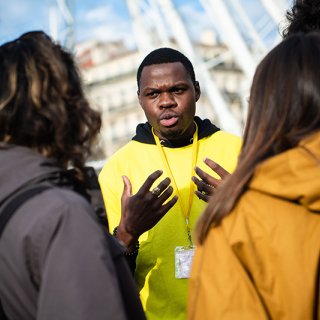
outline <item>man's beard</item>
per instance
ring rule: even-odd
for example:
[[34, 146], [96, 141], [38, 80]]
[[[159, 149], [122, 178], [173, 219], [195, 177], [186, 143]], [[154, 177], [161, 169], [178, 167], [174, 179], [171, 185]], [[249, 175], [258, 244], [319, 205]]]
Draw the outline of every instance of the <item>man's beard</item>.
[[175, 129], [173, 128], [169, 130], [162, 136], [164, 136], [166, 140], [172, 141], [179, 140], [179, 137], [180, 139], [183, 133], [184, 132], [180, 129]]

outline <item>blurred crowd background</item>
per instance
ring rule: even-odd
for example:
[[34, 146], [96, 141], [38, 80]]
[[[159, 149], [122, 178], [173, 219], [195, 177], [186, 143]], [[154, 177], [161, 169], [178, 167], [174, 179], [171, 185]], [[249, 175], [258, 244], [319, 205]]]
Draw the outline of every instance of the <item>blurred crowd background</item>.
[[103, 129], [91, 161], [98, 170], [104, 161], [119, 148], [131, 139], [134, 134], [137, 123], [146, 121], [144, 115], [137, 101], [136, 70], [143, 57], [150, 51], [158, 47], [168, 46], [176, 48], [186, 54], [194, 64], [196, 75], [200, 83], [202, 95], [198, 105], [197, 115], [203, 118], [208, 118], [224, 130], [240, 135], [243, 129], [249, 90], [255, 68], [265, 53], [279, 42], [281, 30], [285, 27], [285, 13], [291, 4], [291, 0], [177, 0], [40, 0], [0, 0], [0, 44], [9, 41], [23, 33], [32, 30], [43, 30], [74, 53], [82, 75], [87, 95], [93, 106], [103, 112]]

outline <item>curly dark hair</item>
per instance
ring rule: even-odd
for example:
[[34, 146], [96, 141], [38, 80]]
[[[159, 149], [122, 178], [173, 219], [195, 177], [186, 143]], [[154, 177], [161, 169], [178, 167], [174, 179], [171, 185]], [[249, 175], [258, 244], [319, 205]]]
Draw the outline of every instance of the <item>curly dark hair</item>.
[[65, 167], [72, 164], [80, 178], [83, 172], [85, 160], [91, 153], [91, 146], [100, 130], [101, 124], [101, 114], [91, 108], [84, 94], [80, 77], [72, 54], [53, 41], [48, 35], [41, 31], [33, 31], [24, 34], [15, 40], [4, 44], [0, 46], [0, 141], [27, 147], [34, 149], [47, 156], [55, 159], [60, 166]]
[[300, 32], [307, 33], [313, 31], [320, 31], [320, 0], [296, 0], [293, 5], [292, 8], [287, 11], [286, 16], [288, 23], [287, 27], [282, 31], [282, 36], [285, 38], [295, 33]]

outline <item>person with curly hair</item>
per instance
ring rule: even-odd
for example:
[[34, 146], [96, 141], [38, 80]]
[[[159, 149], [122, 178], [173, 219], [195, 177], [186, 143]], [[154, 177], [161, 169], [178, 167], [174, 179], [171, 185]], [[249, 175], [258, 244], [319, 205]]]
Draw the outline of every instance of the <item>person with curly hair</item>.
[[286, 15], [287, 21], [287, 25], [282, 32], [283, 39], [289, 36], [298, 32], [309, 33], [307, 32], [318, 31], [320, 30], [320, 0], [295, 0], [291, 8], [287, 11]]
[[0, 232], [0, 317], [23, 320], [48, 320], [52, 319], [85, 320], [129, 319], [132, 315], [135, 319], [145, 319], [136, 287], [124, 256], [124, 249], [107, 231], [107, 226], [101, 224], [96, 211], [103, 210], [102, 196], [98, 197], [98, 181], [93, 170], [86, 170], [85, 164], [101, 126], [101, 115], [91, 108], [84, 94], [80, 77], [73, 56], [42, 31], [32, 31], [0, 46], [0, 218], [6, 217], [4, 213], [15, 198], [36, 186], [47, 187], [21, 204], [6, 223], [6, 227]]

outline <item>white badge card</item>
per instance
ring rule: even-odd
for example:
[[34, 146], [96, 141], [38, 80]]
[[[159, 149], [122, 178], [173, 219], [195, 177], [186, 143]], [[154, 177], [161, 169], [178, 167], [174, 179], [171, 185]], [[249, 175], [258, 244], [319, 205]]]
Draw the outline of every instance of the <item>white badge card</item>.
[[179, 246], [175, 248], [175, 276], [177, 279], [188, 278], [190, 277], [190, 274], [192, 262], [195, 251], [195, 246], [183, 247], [184, 246]]

